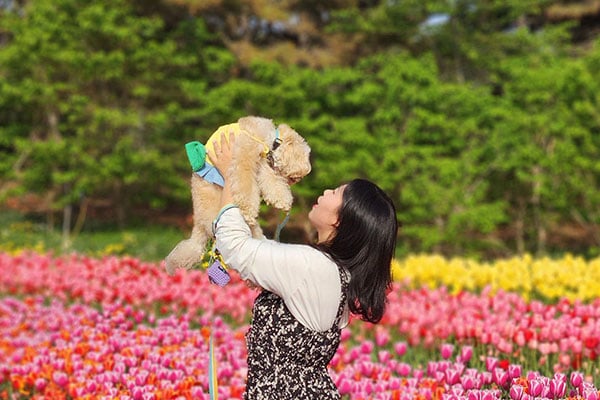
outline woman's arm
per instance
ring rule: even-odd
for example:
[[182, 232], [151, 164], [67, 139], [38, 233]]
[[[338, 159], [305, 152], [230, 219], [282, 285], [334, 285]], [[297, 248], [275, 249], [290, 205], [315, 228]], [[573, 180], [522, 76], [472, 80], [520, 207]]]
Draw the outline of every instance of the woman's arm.
[[307, 254], [314, 256], [315, 250], [306, 246], [300, 246], [286, 245], [268, 240], [259, 240], [252, 238], [250, 229], [238, 209], [234, 209], [233, 198], [228, 174], [232, 159], [232, 147], [235, 142], [235, 135], [229, 132], [229, 140], [223, 135], [215, 141], [213, 149], [208, 151], [211, 161], [223, 176], [225, 182], [220, 201], [221, 210], [214, 224], [217, 247], [227, 264], [240, 273], [242, 279], [250, 281], [283, 297], [295, 291], [298, 281], [302, 276], [302, 270], [311, 263], [306, 258]]
[[214, 151], [208, 151], [211, 161], [224, 177], [225, 185], [221, 194], [220, 206], [222, 211], [219, 215], [215, 230], [216, 244], [226, 264], [239, 273], [242, 279], [253, 283], [282, 297], [293, 315], [306, 326], [315, 330], [325, 330], [329, 328], [336, 315], [341, 293], [338, 269], [334, 262], [318, 250], [309, 246], [286, 244], [268, 240], [260, 240], [252, 238], [250, 230], [237, 207], [231, 207], [233, 200], [229, 183], [229, 169], [231, 165], [231, 147], [236, 139], [230, 134], [229, 143], [223, 135], [220, 140], [215, 142]]

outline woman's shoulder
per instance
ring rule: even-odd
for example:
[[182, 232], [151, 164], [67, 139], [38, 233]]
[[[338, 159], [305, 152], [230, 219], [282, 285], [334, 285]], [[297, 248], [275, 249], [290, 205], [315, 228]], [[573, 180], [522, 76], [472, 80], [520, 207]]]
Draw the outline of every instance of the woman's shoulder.
[[324, 265], [335, 267], [337, 271], [337, 265], [329, 255], [321, 250], [311, 245], [307, 244], [283, 244], [288, 247], [293, 254], [297, 254], [299, 258], [300, 257], [304, 258], [303, 260], [306, 264], [309, 269], [315, 269], [319, 268]]

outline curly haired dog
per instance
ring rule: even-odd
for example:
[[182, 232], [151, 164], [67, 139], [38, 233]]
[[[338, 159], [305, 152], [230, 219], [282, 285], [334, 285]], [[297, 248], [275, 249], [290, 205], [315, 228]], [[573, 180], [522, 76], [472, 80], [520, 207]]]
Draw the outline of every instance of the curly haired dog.
[[[226, 173], [231, 186], [234, 202], [238, 206], [252, 233], [253, 237], [262, 238], [263, 234], [258, 222], [259, 207], [262, 199], [268, 204], [280, 210], [290, 211], [293, 200], [290, 185], [299, 181], [311, 171], [310, 157], [310, 148], [302, 136], [286, 124], [275, 126], [271, 119], [253, 116], [239, 118], [237, 123], [226, 125], [219, 128], [206, 143], [206, 147], [210, 147], [215, 140], [219, 140], [220, 133], [234, 132], [236, 138], [232, 152], [232, 165]], [[189, 269], [202, 260], [208, 239], [212, 237], [212, 223], [219, 211], [223, 179], [207, 159], [202, 170], [195, 171], [200, 166], [194, 168], [191, 180], [191, 187], [193, 206], [193, 226], [191, 237], [178, 243], [165, 259], [166, 271], [172, 275], [177, 268]]]

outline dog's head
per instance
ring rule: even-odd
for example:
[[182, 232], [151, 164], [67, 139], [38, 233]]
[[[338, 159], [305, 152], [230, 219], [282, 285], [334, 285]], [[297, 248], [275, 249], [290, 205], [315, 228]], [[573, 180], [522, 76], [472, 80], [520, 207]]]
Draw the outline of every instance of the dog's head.
[[310, 148], [302, 136], [286, 124], [282, 124], [278, 126], [281, 141], [280, 145], [275, 148], [272, 153], [273, 167], [279, 174], [287, 179], [289, 184], [297, 183], [311, 171], [310, 156]]

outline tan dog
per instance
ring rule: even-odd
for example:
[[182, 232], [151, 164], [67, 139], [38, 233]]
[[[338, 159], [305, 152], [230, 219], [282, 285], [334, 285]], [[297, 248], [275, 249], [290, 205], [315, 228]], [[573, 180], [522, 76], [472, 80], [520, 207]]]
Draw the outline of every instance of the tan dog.
[[[232, 124], [222, 127], [213, 134], [205, 146], [209, 147], [214, 140], [219, 140], [220, 134], [235, 130], [236, 138], [232, 153], [232, 164], [229, 171], [225, 172], [231, 185], [234, 203], [239, 206], [241, 213], [251, 229], [253, 237], [262, 238], [263, 234], [258, 222], [258, 215], [261, 198], [268, 204], [280, 210], [290, 211], [293, 200], [290, 185], [299, 181], [311, 171], [310, 157], [310, 148], [304, 139], [294, 130], [284, 123], [276, 127], [270, 119], [250, 116], [240, 118], [237, 124]], [[194, 172], [191, 179], [191, 188], [193, 204], [193, 226], [191, 237], [178, 243], [165, 260], [167, 273], [173, 274], [177, 268], [189, 269], [201, 261], [205, 252], [208, 239], [212, 237], [212, 224], [220, 209], [220, 195], [222, 187], [203, 178], [198, 173]]]

